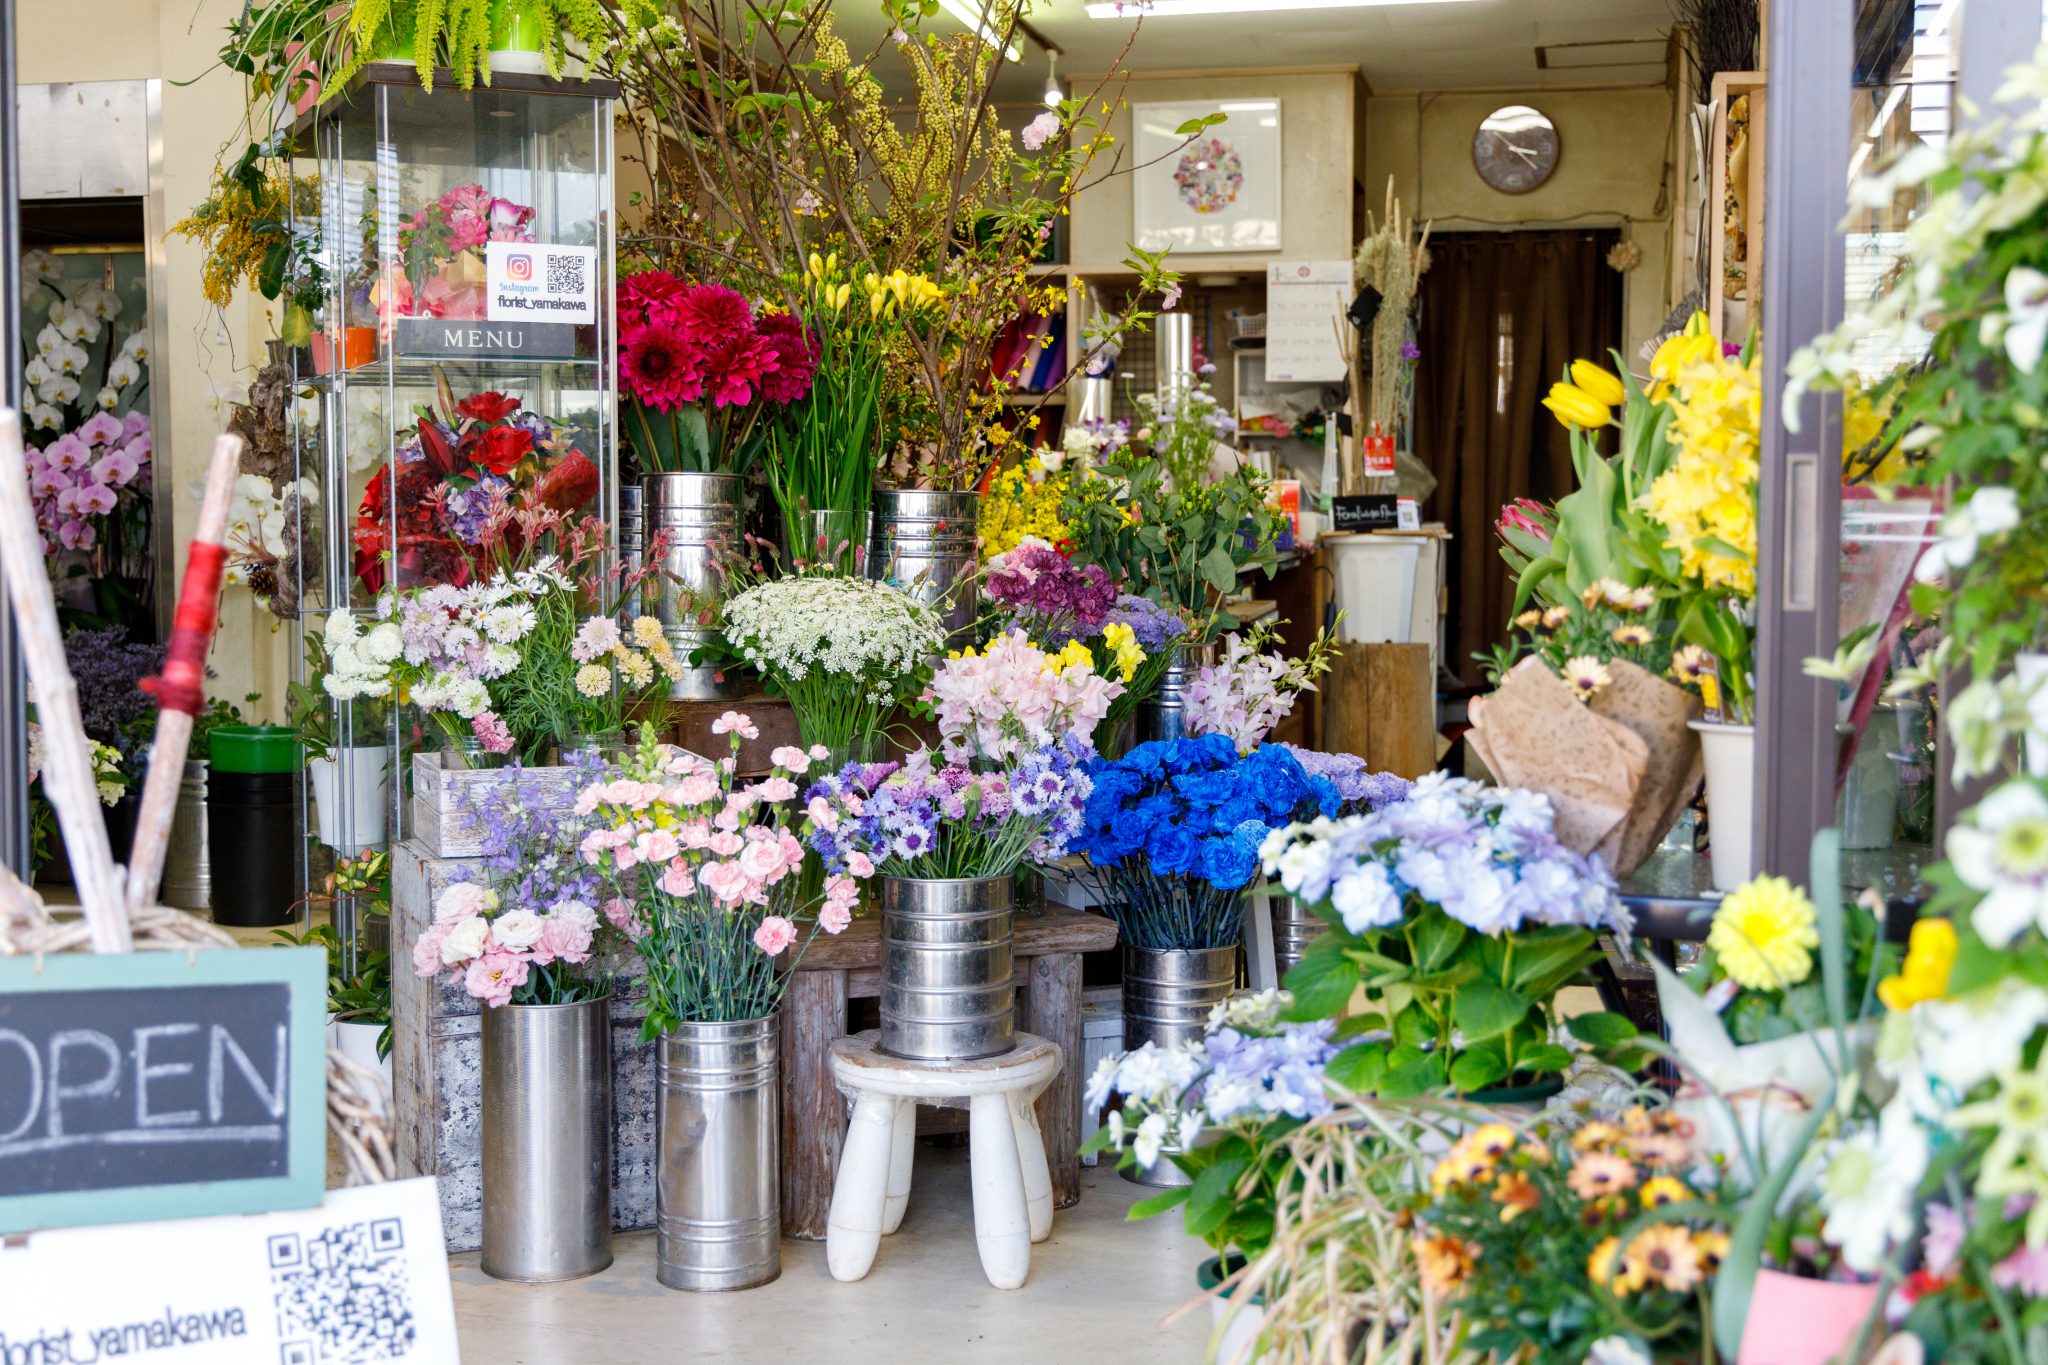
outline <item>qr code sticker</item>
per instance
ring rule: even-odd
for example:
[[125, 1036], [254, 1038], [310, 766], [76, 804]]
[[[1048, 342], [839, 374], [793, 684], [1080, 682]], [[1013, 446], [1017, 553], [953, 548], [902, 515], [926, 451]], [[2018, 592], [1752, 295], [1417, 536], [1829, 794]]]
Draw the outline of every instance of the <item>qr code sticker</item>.
[[419, 1336], [408, 1291], [410, 1269], [399, 1219], [380, 1219], [326, 1228], [315, 1235], [277, 1234], [267, 1241], [274, 1307], [278, 1314], [282, 1365], [357, 1365], [406, 1359]]
[[579, 254], [559, 254], [549, 253], [546, 258], [546, 289], [550, 294], [580, 296], [586, 291], [585, 276], [586, 258]]

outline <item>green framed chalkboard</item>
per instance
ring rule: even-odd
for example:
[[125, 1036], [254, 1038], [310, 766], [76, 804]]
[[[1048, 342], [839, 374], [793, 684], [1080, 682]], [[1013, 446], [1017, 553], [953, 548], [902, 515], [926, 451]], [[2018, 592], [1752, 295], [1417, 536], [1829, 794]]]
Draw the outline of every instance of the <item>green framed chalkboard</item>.
[[318, 947], [0, 958], [0, 1235], [60, 1227], [310, 1207], [321, 1202], [325, 1186], [326, 956]]

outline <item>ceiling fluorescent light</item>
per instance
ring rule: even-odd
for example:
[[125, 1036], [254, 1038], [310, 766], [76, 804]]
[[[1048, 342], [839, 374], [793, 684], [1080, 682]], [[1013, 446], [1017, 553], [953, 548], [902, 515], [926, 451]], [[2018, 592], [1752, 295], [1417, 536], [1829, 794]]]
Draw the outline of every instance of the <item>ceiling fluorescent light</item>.
[[1096, 19], [1157, 18], [1178, 15], [1202, 15], [1275, 12], [1280, 11], [1430, 5], [1468, 2], [1464, 0], [1095, 0], [1086, 7], [1090, 17]]
[[984, 20], [983, 12], [977, 0], [939, 0], [940, 6], [964, 24], [991, 47], [1001, 48], [1006, 58], [1011, 61], [1021, 61], [1021, 51], [1015, 44], [1003, 45], [1000, 36]]

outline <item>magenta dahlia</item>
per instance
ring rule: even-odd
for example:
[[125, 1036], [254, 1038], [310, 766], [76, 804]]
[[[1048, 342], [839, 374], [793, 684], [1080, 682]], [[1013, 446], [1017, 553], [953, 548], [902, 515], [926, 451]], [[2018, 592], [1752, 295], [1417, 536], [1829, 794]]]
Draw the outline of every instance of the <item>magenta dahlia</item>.
[[786, 405], [803, 399], [810, 390], [821, 351], [815, 340], [794, 316], [787, 314], [771, 314], [758, 320], [757, 329], [774, 351], [778, 364], [764, 376], [761, 384], [762, 396], [770, 402]]
[[702, 398], [705, 390], [705, 361], [709, 358], [675, 326], [651, 323], [624, 334], [620, 363], [621, 377], [631, 399], [665, 413]]

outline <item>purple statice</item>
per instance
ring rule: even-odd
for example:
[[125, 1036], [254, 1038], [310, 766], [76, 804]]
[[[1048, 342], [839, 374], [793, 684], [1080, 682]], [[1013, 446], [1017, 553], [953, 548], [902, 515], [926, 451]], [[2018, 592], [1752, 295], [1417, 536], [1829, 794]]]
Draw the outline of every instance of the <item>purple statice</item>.
[[1119, 596], [1106, 624], [1123, 624], [1130, 627], [1138, 644], [1148, 655], [1156, 653], [1186, 632], [1188, 624], [1179, 614], [1163, 608], [1148, 598], [1126, 593]]
[[1357, 755], [1325, 753], [1290, 745], [1283, 746], [1291, 752], [1310, 775], [1327, 778], [1336, 788], [1346, 814], [1375, 811], [1406, 798], [1413, 785], [1407, 780], [1391, 773], [1368, 771], [1365, 760]]
[[490, 513], [493, 493], [500, 489], [510, 490], [510, 480], [484, 471], [470, 486], [454, 490], [447, 495], [445, 505], [451, 532], [463, 543], [473, 545], [481, 543], [486, 522]]
[[74, 631], [63, 639], [66, 663], [76, 686], [84, 729], [91, 738], [127, 751], [123, 732], [140, 729], [157, 708], [155, 699], [140, 689], [141, 680], [162, 670], [164, 646], [130, 641], [125, 627], [113, 626], [100, 629]]
[[982, 586], [983, 594], [1018, 618], [1029, 620], [1028, 634], [1048, 637], [1060, 633], [1088, 639], [1100, 633], [1117, 601], [1117, 592], [1106, 571], [1097, 565], [1077, 566], [1053, 548], [1040, 544], [1025, 544], [997, 559]]
[[1417, 906], [1433, 906], [1463, 925], [1493, 937], [1529, 926], [1572, 926], [1628, 934], [1633, 924], [1601, 859], [1579, 854], [1558, 840], [1548, 797], [1523, 790], [1485, 787], [1435, 772], [1414, 783], [1405, 798], [1377, 810], [1314, 826], [1297, 825], [1277, 832], [1260, 850], [1265, 868], [1291, 894], [1312, 905], [1327, 901], [1351, 933], [1364, 934], [1401, 925]]

